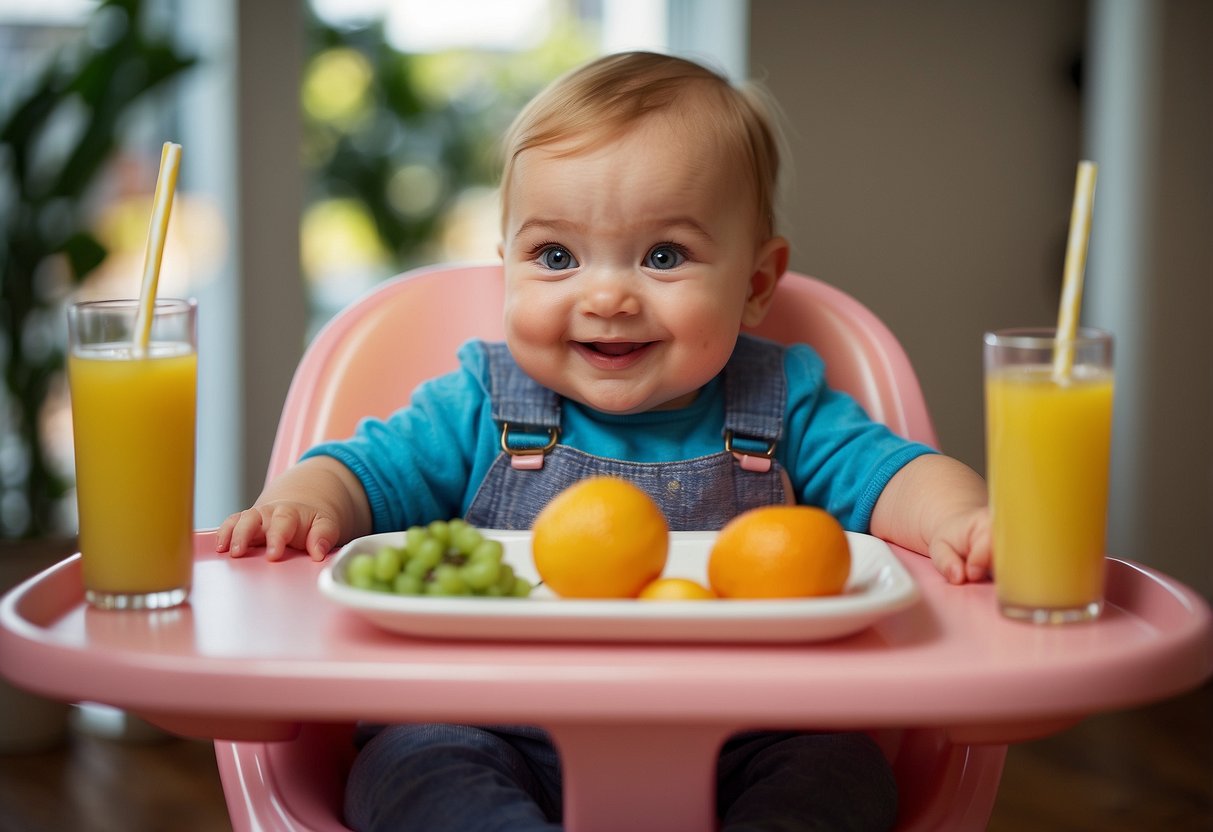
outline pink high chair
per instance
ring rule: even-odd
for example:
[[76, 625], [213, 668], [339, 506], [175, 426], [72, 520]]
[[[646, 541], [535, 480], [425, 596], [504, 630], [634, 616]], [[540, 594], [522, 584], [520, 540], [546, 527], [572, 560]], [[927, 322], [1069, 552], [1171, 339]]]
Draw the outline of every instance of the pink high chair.
[[[421, 381], [456, 368], [456, 347], [471, 337], [501, 338], [503, 290], [500, 266], [441, 266], [410, 272], [382, 284], [334, 318], [315, 338], [299, 365], [286, 400], [267, 475], [273, 478], [319, 440], [348, 436], [364, 416], [386, 416], [407, 402], [410, 391]], [[868, 309], [843, 292], [810, 277], [789, 273], [781, 282], [770, 314], [757, 333], [782, 342], [808, 342], [825, 358], [830, 384], [852, 394], [869, 413], [906, 437], [934, 445], [938, 444], [916, 375], [896, 338]], [[272, 832], [335, 832], [346, 829], [341, 820], [342, 791], [353, 753], [351, 724], [305, 725], [297, 738], [282, 742], [215, 742], [216, 756], [234, 829]], [[984, 828], [993, 808], [1007, 746], [955, 744], [944, 729], [920, 728], [877, 733], [894, 767], [901, 792], [900, 830], [963, 830]]]

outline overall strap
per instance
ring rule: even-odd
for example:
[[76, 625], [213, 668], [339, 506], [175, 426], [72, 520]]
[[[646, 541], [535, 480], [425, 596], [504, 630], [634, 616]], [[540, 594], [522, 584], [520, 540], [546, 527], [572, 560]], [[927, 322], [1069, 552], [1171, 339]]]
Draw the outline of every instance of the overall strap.
[[784, 368], [784, 346], [742, 333], [724, 372], [725, 412], [724, 428], [726, 449], [734, 453], [744, 469], [760, 471], [768, 470], [775, 447], [781, 435], [787, 399], [787, 386]]
[[491, 414], [495, 422], [502, 427], [502, 450], [511, 456], [512, 465], [517, 468], [541, 468], [545, 455], [557, 442], [561, 421], [560, 400], [557, 394], [534, 381], [521, 370], [503, 342], [482, 343], [489, 367]]
[[499, 423], [510, 422], [531, 427], [560, 428], [560, 413], [559, 398], [556, 393], [540, 385], [524, 373], [510, 354], [504, 342], [487, 343], [483, 345], [489, 364], [491, 408], [492, 418]]

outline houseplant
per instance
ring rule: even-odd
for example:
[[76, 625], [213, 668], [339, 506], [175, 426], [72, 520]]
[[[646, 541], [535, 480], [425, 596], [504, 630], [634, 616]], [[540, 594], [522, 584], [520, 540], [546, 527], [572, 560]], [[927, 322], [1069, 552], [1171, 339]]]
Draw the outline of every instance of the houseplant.
[[101, 0], [83, 32], [50, 60], [36, 81], [0, 119], [0, 362], [4, 382], [0, 398], [0, 538], [33, 538], [62, 533], [59, 505], [71, 484], [48, 461], [41, 416], [44, 403], [65, 361], [59, 323], [63, 298], [106, 258], [106, 249], [90, 231], [90, 195], [120, 142], [125, 123], [133, 108], [193, 64], [195, 59], [176, 48], [164, 33], [148, 31], [145, 0]]

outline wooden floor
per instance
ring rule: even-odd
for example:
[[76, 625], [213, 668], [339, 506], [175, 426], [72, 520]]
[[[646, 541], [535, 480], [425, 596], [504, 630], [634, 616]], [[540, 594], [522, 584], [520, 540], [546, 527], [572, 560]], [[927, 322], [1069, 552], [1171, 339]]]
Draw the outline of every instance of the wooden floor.
[[[1126, 712], [1092, 718], [1059, 736], [1011, 748], [990, 832], [1050, 831], [1063, 832], [1208, 832], [1213, 829], [1213, 684], [1165, 703]], [[166, 738], [154, 742], [124, 743], [74, 733], [63, 749], [30, 755], [0, 756], [0, 832], [228, 832], [230, 827], [210, 744]]]

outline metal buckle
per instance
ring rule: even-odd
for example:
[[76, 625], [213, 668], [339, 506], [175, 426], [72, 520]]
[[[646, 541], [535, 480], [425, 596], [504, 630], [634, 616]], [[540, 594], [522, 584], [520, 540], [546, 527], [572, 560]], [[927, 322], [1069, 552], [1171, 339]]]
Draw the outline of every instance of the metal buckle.
[[546, 445], [520, 449], [512, 448], [508, 442], [508, 436], [510, 429], [510, 423], [506, 422], [503, 425], [500, 443], [503, 451], [511, 456], [511, 466], [516, 469], [533, 470], [542, 468], [546, 454], [558, 443], [559, 430], [554, 427], [548, 428], [549, 438]]
[[732, 430], [725, 430], [725, 449], [732, 454], [739, 463], [743, 470], [760, 473], [765, 473], [771, 469], [773, 456], [776, 446], [776, 441], [769, 442], [766, 450], [762, 452], [746, 451], [737, 450], [734, 446], [734, 434]]

